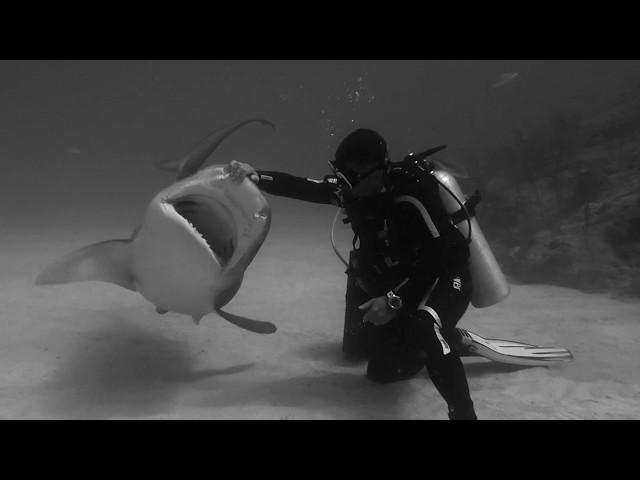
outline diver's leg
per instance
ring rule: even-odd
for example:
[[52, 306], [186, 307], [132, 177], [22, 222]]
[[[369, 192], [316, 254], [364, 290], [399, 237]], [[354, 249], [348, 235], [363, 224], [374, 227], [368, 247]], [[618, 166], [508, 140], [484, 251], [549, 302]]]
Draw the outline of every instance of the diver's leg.
[[[347, 269], [347, 287], [345, 301], [345, 311], [342, 350], [345, 355], [355, 360], [366, 359], [368, 355], [371, 326], [363, 324], [363, 319], [365, 311], [358, 309], [360, 305], [370, 299], [370, 296], [359, 286], [357, 278], [352, 268]], [[350, 258], [351, 262], [353, 258], [353, 251]]]
[[464, 367], [460, 358], [456, 353], [452, 353], [437, 361], [427, 361], [427, 370], [434, 385], [446, 402], [448, 407], [448, 417], [452, 420], [477, 420], [473, 403], [471, 399], [465, 372]]
[[416, 348], [411, 337], [412, 332], [407, 331], [407, 319], [401, 314], [386, 325], [380, 326], [372, 326], [370, 332], [370, 352], [366, 375], [372, 381], [385, 384], [410, 379], [417, 375], [425, 366], [425, 359]]
[[419, 307], [423, 312], [413, 317], [412, 326], [418, 341], [427, 353], [427, 370], [434, 385], [448, 405], [450, 419], [477, 419], [471, 399], [465, 370], [456, 348], [451, 347], [459, 338], [455, 326], [466, 310], [471, 299], [471, 280], [467, 268], [451, 274], [443, 275], [429, 298]]

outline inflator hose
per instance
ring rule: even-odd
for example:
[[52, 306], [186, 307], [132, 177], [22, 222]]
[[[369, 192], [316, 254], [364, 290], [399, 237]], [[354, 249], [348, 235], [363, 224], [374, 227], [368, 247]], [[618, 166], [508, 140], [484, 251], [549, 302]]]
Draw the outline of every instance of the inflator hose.
[[[466, 207], [448, 187], [434, 176], [436, 180], [455, 200], [459, 204], [467, 219], [468, 227], [467, 243], [470, 244], [472, 231], [471, 216], [468, 211]], [[339, 252], [335, 244], [334, 234], [335, 226], [337, 220], [343, 208], [338, 208], [333, 220], [331, 228], [331, 241], [334, 252], [346, 267], [348, 268], [348, 263], [342, 256]]]

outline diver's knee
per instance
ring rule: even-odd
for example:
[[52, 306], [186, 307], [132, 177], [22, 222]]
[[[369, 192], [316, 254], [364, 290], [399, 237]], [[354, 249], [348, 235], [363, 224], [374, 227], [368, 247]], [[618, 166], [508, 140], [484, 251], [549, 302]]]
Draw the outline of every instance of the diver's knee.
[[387, 384], [405, 380], [415, 377], [425, 366], [425, 360], [418, 355], [404, 355], [396, 358], [390, 358], [378, 359], [374, 357], [370, 359], [367, 366], [366, 377], [373, 382], [380, 384]]

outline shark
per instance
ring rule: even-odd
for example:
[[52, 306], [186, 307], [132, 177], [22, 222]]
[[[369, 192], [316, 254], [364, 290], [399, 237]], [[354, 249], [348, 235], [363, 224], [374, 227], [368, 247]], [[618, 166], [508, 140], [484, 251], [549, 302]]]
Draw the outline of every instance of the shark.
[[189, 315], [197, 325], [205, 315], [214, 312], [236, 326], [256, 333], [269, 334], [276, 331], [276, 326], [269, 322], [255, 320], [232, 314], [221, 309], [230, 302], [240, 288], [246, 269], [256, 255], [269, 232], [272, 209], [256, 185], [248, 178], [232, 179], [226, 165], [219, 164], [200, 168], [227, 136], [249, 123], [257, 122], [275, 127], [271, 122], [261, 119], [249, 119], [219, 133], [220, 128], [211, 133], [192, 151], [177, 162], [167, 162], [156, 165], [164, 170], [177, 171], [176, 181], [156, 194], [148, 204], [141, 223], [128, 238], [103, 241], [74, 251], [48, 265], [35, 279], [36, 286], [89, 281], [108, 282], [139, 293], [155, 306], [158, 313], [174, 312]]

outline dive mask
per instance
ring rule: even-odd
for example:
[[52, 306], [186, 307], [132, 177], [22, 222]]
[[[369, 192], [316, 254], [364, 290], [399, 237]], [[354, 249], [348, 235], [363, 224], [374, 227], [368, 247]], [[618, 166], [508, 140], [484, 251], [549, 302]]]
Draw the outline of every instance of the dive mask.
[[351, 189], [359, 182], [377, 170], [384, 169], [386, 166], [386, 162], [374, 166], [368, 170], [362, 172], [358, 172], [352, 169], [344, 168], [339, 169], [335, 166], [334, 161], [327, 161], [330, 167], [334, 173], [347, 189]]

